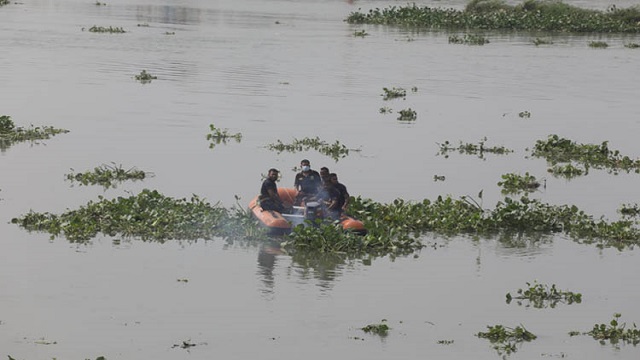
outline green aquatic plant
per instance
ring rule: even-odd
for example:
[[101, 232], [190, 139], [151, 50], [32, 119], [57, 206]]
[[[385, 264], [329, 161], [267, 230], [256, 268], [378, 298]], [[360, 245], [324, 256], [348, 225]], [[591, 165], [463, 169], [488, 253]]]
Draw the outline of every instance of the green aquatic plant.
[[512, 173], [507, 174], [503, 174], [500, 178], [504, 179], [496, 184], [504, 189], [501, 190], [503, 194], [515, 194], [521, 192], [530, 192], [534, 191], [539, 188], [541, 184], [537, 180], [534, 176], [526, 172], [524, 176]]
[[640, 44], [634, 43], [628, 43], [624, 45], [624, 47], [632, 49], [640, 48]]
[[391, 113], [394, 111], [391, 108], [387, 107], [381, 107], [379, 110], [380, 113], [383, 114]]
[[636, 345], [640, 344], [640, 331], [634, 322], [631, 328], [626, 328], [626, 323], [619, 324], [620, 313], [615, 313], [612, 320], [607, 324], [595, 324], [592, 330], [583, 334], [592, 336], [594, 340], [598, 340], [603, 346], [608, 340], [611, 344], [615, 345], [621, 342]]
[[73, 183], [76, 182], [83, 186], [92, 185], [99, 185], [107, 189], [112, 187], [115, 188], [117, 184], [129, 180], [137, 181], [138, 180], [143, 180], [150, 175], [149, 173], [139, 170], [134, 167], [125, 170], [122, 166], [111, 163], [114, 165], [108, 165], [104, 164], [98, 167], [96, 167], [91, 171], [86, 171], [82, 173], [70, 173], [65, 175], [65, 179]]
[[477, 155], [479, 158], [484, 159], [484, 153], [491, 153], [499, 155], [509, 154], [514, 151], [503, 146], [498, 146], [490, 147], [484, 146], [487, 140], [486, 136], [476, 144], [468, 143], [464, 143], [460, 140], [460, 145], [457, 147], [453, 147], [449, 141], [446, 141], [439, 145], [440, 149], [437, 155], [442, 155], [446, 158], [448, 158], [450, 152], [456, 151], [461, 154], [473, 155]]
[[438, 339], [437, 344], [446, 345], [450, 345], [454, 343], [454, 340], [439, 340]]
[[484, 45], [489, 43], [490, 41], [481, 35], [473, 34], [466, 34], [462, 37], [455, 35], [449, 36], [448, 42], [454, 44], [477, 45]]
[[530, 332], [522, 325], [512, 328], [506, 327], [502, 325], [497, 325], [493, 326], [487, 326], [488, 330], [487, 332], [480, 332], [475, 335], [478, 337], [487, 339], [492, 343], [495, 350], [497, 350], [500, 355], [509, 355], [517, 351], [516, 345], [523, 342], [529, 342], [536, 339], [536, 335]]
[[529, 118], [531, 117], [531, 113], [528, 111], [521, 111], [523, 112], [519, 112], [518, 116], [521, 118]]
[[241, 142], [242, 137], [242, 133], [237, 133], [233, 134], [229, 133], [228, 129], [223, 129], [215, 127], [215, 125], [211, 124], [209, 125], [210, 133], [206, 135], [206, 139], [210, 141], [209, 148], [213, 149], [217, 145], [222, 144], [226, 144], [229, 140], [233, 139], [237, 143]]
[[0, 6], [2, 6], [10, 4], [10, 0], [0, 0]]
[[518, 289], [515, 296], [513, 296], [509, 293], [506, 294], [506, 301], [509, 305], [514, 299], [517, 300], [518, 305], [522, 305], [522, 300], [528, 300], [529, 304], [532, 304], [534, 308], [543, 308], [548, 306], [554, 308], [560, 302], [569, 304], [577, 303], [581, 303], [582, 299], [582, 295], [580, 293], [576, 293], [569, 291], [562, 291], [557, 289], [554, 283], [550, 288], [548, 285], [540, 284], [535, 281], [532, 283], [526, 282], [527, 288], [523, 289]]
[[419, 7], [415, 4], [403, 6], [393, 6], [383, 9], [378, 8], [372, 9], [365, 13], [359, 11], [353, 12], [344, 20], [352, 24], [374, 24], [436, 29], [491, 30], [534, 31], [593, 33], [640, 33], [640, 8], [636, 6], [625, 9], [620, 9], [612, 7], [605, 11], [585, 9], [563, 3], [559, 1], [537, 0], [527, 0], [520, 4], [512, 6], [500, 1], [471, 1], [464, 10]]
[[399, 116], [398, 116], [397, 120], [402, 121], [415, 121], [417, 118], [417, 113], [416, 111], [411, 109], [412, 108], [406, 108], [408, 109], [403, 109], [398, 112]]
[[391, 329], [386, 323], [386, 319], [383, 319], [381, 323], [377, 324], [370, 324], [365, 326], [361, 328], [362, 331], [384, 337], [388, 335], [388, 331]]
[[562, 177], [566, 179], [571, 179], [579, 176], [588, 175], [588, 170], [577, 167], [571, 164], [567, 164], [563, 165], [556, 164], [547, 169], [547, 172], [551, 173], [555, 177]]
[[357, 37], [364, 37], [370, 35], [364, 30], [357, 30], [355, 31], [354, 32], [354, 36]]
[[94, 25], [88, 29], [89, 32], [98, 33], [125, 33], [126, 31], [121, 27], [111, 27], [113, 26], [106, 27], [98, 26]]
[[148, 83], [152, 81], [153, 80], [157, 79], [157, 76], [152, 75], [145, 70], [142, 70], [140, 74], [134, 76], [135, 79], [143, 83]]
[[622, 205], [618, 210], [618, 212], [624, 216], [631, 217], [636, 217], [640, 215], [640, 206], [637, 204], [630, 204], [626, 205]]
[[591, 144], [579, 144], [566, 138], [562, 138], [555, 134], [548, 136], [547, 140], [536, 140], [531, 156], [545, 158], [548, 163], [552, 165], [576, 162], [585, 168], [585, 174], [590, 168], [605, 169], [609, 172], [616, 174], [620, 171], [640, 173], [640, 159], [631, 159], [630, 157], [621, 155], [618, 150], [610, 150], [606, 140], [599, 145]]
[[149, 27], [151, 26], [147, 23], [141, 23], [137, 24], [137, 27]]
[[553, 41], [549, 39], [537, 38], [536, 37], [533, 41], [533, 44], [536, 46], [545, 45], [549, 45], [553, 44]]
[[322, 140], [318, 137], [312, 138], [294, 139], [292, 143], [286, 144], [279, 140], [276, 143], [267, 145], [267, 149], [280, 153], [283, 152], [289, 152], [294, 153], [296, 152], [307, 151], [311, 149], [318, 151], [322, 154], [330, 157], [336, 161], [349, 155], [350, 151], [361, 151], [358, 149], [351, 149], [337, 141], [331, 144]]
[[442, 176], [438, 175], [434, 175], [433, 180], [434, 178], [434, 182], [441, 181], [445, 181], [446, 178], [443, 174]]
[[607, 48], [608, 46], [609, 45], [605, 42], [601, 41], [590, 41], [588, 44], [589, 47], [596, 48]]
[[175, 32], [165, 32], [164, 35], [175, 35]]
[[229, 210], [217, 204], [212, 205], [194, 194], [191, 198], [177, 199], [165, 196], [157, 191], [145, 189], [137, 195], [110, 199], [100, 196], [97, 201], [92, 201], [76, 210], [69, 210], [59, 215], [30, 211], [25, 215], [11, 219], [13, 223], [29, 231], [49, 232], [52, 239], [58, 236], [64, 236], [69, 242], [86, 242], [100, 234], [112, 237], [136, 238], [145, 241], [157, 241], [162, 242], [173, 239], [186, 240], [211, 239], [215, 237], [249, 237], [263, 234], [256, 230], [258, 226], [256, 221], [250, 217], [250, 213], [242, 209]]
[[389, 100], [397, 98], [406, 98], [406, 90], [402, 88], [400, 88], [392, 87], [391, 89], [384, 87], [383, 90], [383, 94], [380, 95], [383, 97], [383, 100]]
[[16, 127], [10, 116], [4, 115], [0, 115], [0, 151], [4, 151], [15, 143], [29, 141], [37, 144], [37, 141], [50, 139], [53, 136], [69, 132], [69, 130], [55, 128], [50, 126], [34, 127], [32, 124], [29, 128], [20, 127]]
[[108, 5], [106, 3], [102, 3], [98, 1], [96, 1], [95, 4], [97, 6], [104, 6]]

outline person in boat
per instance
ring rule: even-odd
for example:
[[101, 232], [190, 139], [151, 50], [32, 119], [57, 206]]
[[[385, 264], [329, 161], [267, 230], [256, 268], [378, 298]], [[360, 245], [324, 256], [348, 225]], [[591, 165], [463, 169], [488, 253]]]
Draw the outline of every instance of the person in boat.
[[342, 213], [342, 197], [340, 192], [334, 185], [331, 181], [326, 181], [328, 182], [323, 183], [322, 187], [317, 196], [318, 201], [321, 203], [324, 215], [325, 218], [329, 218], [335, 220], [339, 219]]
[[350, 199], [350, 195], [347, 190], [346, 186], [338, 181], [338, 177], [336, 173], [331, 173], [329, 177], [331, 182], [335, 188], [339, 191], [341, 199], [340, 200], [340, 207], [343, 212], [347, 210], [349, 203]]
[[314, 200], [322, 184], [320, 174], [316, 171], [311, 169], [309, 160], [303, 159], [300, 164], [301, 166], [301, 171], [295, 176], [294, 186], [298, 193], [296, 197], [296, 204], [299, 205], [304, 202]]
[[326, 167], [321, 167], [320, 170], [319, 175], [320, 173], [321, 180], [323, 184], [327, 181], [330, 181], [329, 176], [330, 176], [330, 172], [328, 168]]
[[267, 178], [263, 181], [259, 198], [259, 203], [263, 210], [273, 210], [282, 213], [286, 211], [286, 207], [280, 198], [277, 190], [277, 186], [276, 182], [278, 179], [279, 174], [279, 170], [272, 168], [269, 169]]

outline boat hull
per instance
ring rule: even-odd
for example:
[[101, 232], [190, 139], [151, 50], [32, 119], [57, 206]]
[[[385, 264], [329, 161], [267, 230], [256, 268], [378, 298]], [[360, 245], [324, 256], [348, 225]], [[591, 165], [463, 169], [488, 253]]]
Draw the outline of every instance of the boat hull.
[[[259, 204], [258, 195], [249, 202], [249, 208], [262, 225], [266, 228], [273, 234], [285, 234], [290, 232], [292, 228], [299, 224], [304, 223], [304, 214], [282, 214], [276, 211], [270, 210], [264, 210]], [[345, 231], [351, 231], [360, 234], [366, 234], [366, 230], [362, 222], [347, 215], [342, 215], [340, 221]], [[278, 193], [281, 199], [286, 206], [293, 206], [298, 192], [295, 188], [278, 188]]]

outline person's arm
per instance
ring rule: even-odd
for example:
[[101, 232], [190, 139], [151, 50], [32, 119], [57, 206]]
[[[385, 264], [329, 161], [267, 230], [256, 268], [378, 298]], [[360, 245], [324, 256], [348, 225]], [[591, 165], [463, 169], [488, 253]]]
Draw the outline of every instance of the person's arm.
[[342, 208], [345, 212], [349, 204], [350, 199], [350, 195], [347, 190], [346, 186], [343, 185], [344, 189], [344, 195], [343, 193], [344, 199], [344, 203], [342, 207]]

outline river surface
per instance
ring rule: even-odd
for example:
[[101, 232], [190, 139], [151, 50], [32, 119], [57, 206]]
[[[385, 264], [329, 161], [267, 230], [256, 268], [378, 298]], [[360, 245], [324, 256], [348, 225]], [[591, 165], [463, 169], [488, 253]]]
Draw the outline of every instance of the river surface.
[[[580, 143], [603, 143], [634, 159], [640, 156], [637, 135], [640, 131], [640, 51], [623, 47], [630, 42], [640, 43], [640, 35], [569, 35], [486, 33], [491, 42], [484, 46], [449, 45], [447, 32], [415, 31], [383, 26], [352, 26], [343, 21], [352, 11], [402, 4], [390, 1], [230, 0], [114, 0], [101, 6], [87, 0], [33, 0], [0, 6], [0, 115], [9, 115], [18, 126], [53, 126], [71, 131], [39, 143], [18, 143], [0, 152], [0, 355], [21, 359], [215, 359], [345, 359], [500, 359], [488, 341], [473, 335], [491, 325], [524, 326], [539, 338], [521, 345], [511, 358], [638, 359], [638, 347], [602, 345], [587, 336], [569, 337], [568, 331], [586, 331], [622, 312], [621, 322], [640, 322], [640, 260], [637, 250], [600, 249], [559, 236], [511, 241], [484, 238], [424, 236], [425, 249], [411, 256], [358, 259], [289, 256], [268, 243], [228, 243], [223, 240], [160, 243], [98, 237], [83, 246], [22, 230], [8, 221], [29, 211], [60, 213], [100, 197], [128, 196], [148, 187], [178, 199], [196, 194], [214, 203], [245, 205], [259, 190], [262, 175], [272, 166], [283, 170], [280, 186], [292, 186], [295, 166], [306, 157], [315, 169], [328, 165], [352, 193], [381, 202], [470, 195], [490, 209], [503, 197], [497, 184], [502, 174], [530, 172], [546, 185], [531, 196], [553, 204], [574, 204], [597, 217], [616, 219], [618, 207], [638, 201], [640, 175], [592, 170], [589, 175], [569, 181], [549, 176], [546, 161], [528, 156], [535, 142], [555, 133]], [[98, 187], [72, 186], [63, 176], [111, 163], [152, 172], [154, 177], [105, 191]], [[583, 294], [583, 303], [542, 309], [505, 303], [505, 295], [536, 281]], [[330, 143], [337, 141], [354, 150], [338, 162], [317, 152], [275, 153], [265, 146], [315, 136]], [[515, 151], [508, 155], [438, 155], [439, 143], [477, 143], [485, 137], [487, 146], [504, 146]], [[242, 140], [208, 147], [209, 124], [242, 135]], [[359, 328], [384, 321], [392, 328], [386, 338], [366, 334]], [[406, 98], [383, 102], [382, 88], [402, 87], [408, 90]], [[463, 1], [415, 1], [418, 5], [463, 8]], [[397, 122], [397, 112], [408, 107], [418, 112], [416, 122]], [[125, 34], [89, 33], [92, 25], [125, 28]], [[604, 10], [610, 3], [590, 0], [569, 3]], [[143, 69], [159, 78], [145, 85], [134, 79]], [[535, 47], [533, 37], [549, 36], [555, 44]], [[607, 41], [608, 49], [593, 49], [586, 45], [593, 40]], [[629, 7], [633, 1], [616, 2], [617, 7]], [[392, 108], [393, 114], [380, 114], [381, 107]], [[369, 36], [353, 36], [364, 29]]]

